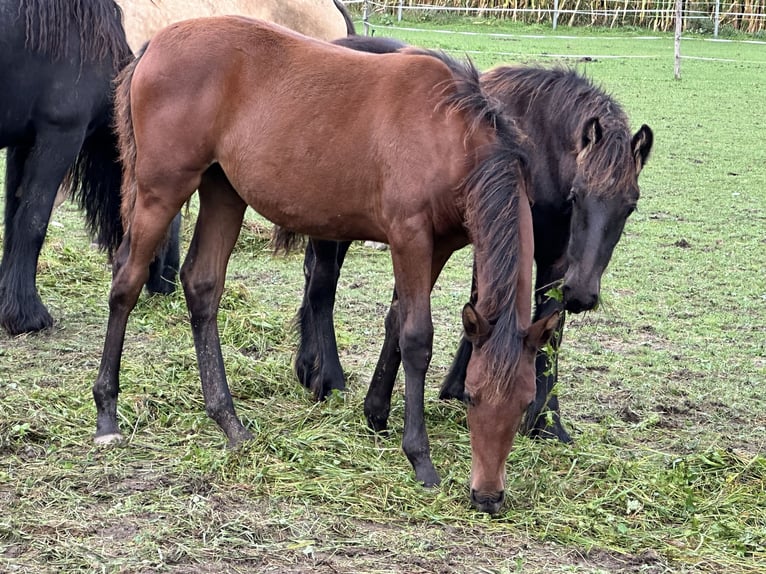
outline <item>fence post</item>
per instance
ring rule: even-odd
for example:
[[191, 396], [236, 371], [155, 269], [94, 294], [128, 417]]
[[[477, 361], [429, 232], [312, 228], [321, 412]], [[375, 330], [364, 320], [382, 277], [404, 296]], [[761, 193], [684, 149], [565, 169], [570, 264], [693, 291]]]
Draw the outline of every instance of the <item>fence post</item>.
[[714, 28], [714, 37], [718, 38], [719, 29], [720, 7], [720, 0], [716, 0], [715, 5]]
[[559, 11], [559, 0], [554, 0], [553, 14], [552, 25], [553, 30], [556, 30]]
[[398, 9], [397, 18], [400, 23], [402, 19], [403, 3], [404, 0], [400, 0], [399, 2]]
[[370, 36], [369, 30], [370, 32], [369, 19], [368, 0], [364, 0], [363, 5], [363, 24], [365, 36]]
[[681, 55], [680, 50], [682, 26], [682, 18], [683, 0], [676, 0], [675, 23], [675, 61], [674, 72], [676, 80], [680, 80], [681, 74]]

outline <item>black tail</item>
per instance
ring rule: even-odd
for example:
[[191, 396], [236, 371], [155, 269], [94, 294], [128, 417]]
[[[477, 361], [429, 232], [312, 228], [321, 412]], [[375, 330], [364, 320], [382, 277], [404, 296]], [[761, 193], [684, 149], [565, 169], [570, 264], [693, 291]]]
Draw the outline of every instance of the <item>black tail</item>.
[[86, 139], [76, 160], [62, 184], [71, 198], [75, 198], [80, 208], [85, 211], [86, 223], [91, 234], [102, 248], [106, 249], [110, 255], [117, 249], [123, 237], [123, 229], [120, 215], [122, 170], [117, 147], [117, 138], [112, 129], [111, 110], [110, 116]]
[[347, 34], [350, 36], [355, 35], [356, 33], [355, 27], [351, 18], [350, 14], [344, 4], [339, 0], [333, 0], [336, 7], [341, 13], [346, 23], [347, 30]]

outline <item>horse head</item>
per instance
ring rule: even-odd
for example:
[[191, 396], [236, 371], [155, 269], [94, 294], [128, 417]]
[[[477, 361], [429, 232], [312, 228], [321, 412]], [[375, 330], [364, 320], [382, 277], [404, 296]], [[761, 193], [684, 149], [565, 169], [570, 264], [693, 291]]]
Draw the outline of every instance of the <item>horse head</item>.
[[614, 249], [622, 234], [627, 218], [635, 210], [639, 196], [638, 176], [651, 151], [653, 136], [651, 129], [644, 124], [633, 137], [623, 128], [605, 128], [598, 117], [592, 117], [583, 124], [577, 147], [576, 172], [568, 199], [571, 210], [569, 243], [567, 249], [568, 266], [562, 286], [563, 303], [566, 310], [576, 313], [595, 308], [599, 300], [601, 276], [609, 263]]
[[521, 336], [522, 346], [515, 372], [512, 378], [513, 384], [509, 392], [498, 393], [496, 389], [480, 383], [493, 367], [492, 351], [488, 352], [486, 343], [495, 335], [495, 327], [470, 303], [463, 308], [463, 321], [466, 337], [473, 346], [472, 354], [466, 374], [465, 399], [468, 405], [467, 415], [472, 447], [472, 464], [470, 484], [471, 503], [479, 510], [491, 514], [498, 514], [504, 500], [506, 474], [505, 464], [521, 419], [535, 396], [536, 379], [535, 358], [538, 352], [550, 339], [559, 321], [559, 313], [556, 311], [533, 323]]

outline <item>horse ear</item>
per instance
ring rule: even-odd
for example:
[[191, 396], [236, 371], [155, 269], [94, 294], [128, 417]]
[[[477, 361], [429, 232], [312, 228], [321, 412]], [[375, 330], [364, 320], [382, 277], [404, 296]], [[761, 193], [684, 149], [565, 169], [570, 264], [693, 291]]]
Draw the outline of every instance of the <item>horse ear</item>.
[[632, 138], [632, 148], [636, 164], [636, 170], [639, 174], [648, 159], [653, 143], [653, 132], [645, 123]]
[[466, 337], [471, 343], [477, 347], [481, 347], [491, 335], [492, 331], [492, 326], [476, 309], [472, 303], [467, 303], [464, 307], [462, 313], [463, 324]]
[[553, 311], [553, 312], [533, 323], [529, 328], [525, 337], [525, 345], [530, 349], [536, 351], [542, 348], [551, 338], [559, 323], [560, 315], [560, 311]]
[[586, 121], [583, 127], [581, 143], [581, 150], [584, 150], [598, 143], [601, 139], [603, 135], [603, 131], [598, 117], [593, 117]]

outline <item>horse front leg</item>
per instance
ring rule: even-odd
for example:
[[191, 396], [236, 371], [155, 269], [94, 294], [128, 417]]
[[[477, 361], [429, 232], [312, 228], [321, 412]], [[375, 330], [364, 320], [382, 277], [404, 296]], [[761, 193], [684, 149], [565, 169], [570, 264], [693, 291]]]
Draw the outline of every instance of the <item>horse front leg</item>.
[[199, 188], [199, 214], [191, 244], [181, 271], [181, 279], [189, 312], [207, 415], [216, 422], [226, 435], [231, 447], [253, 437], [237, 416], [226, 377], [217, 322], [219, 304], [223, 290], [228, 260], [239, 235], [247, 204], [237, 195], [219, 168], [210, 168], [203, 178]]
[[39, 257], [45, 238], [57, 190], [67, 170], [74, 161], [84, 139], [82, 130], [69, 133], [44, 132], [38, 133], [34, 147], [10, 147], [6, 159], [6, 175], [5, 241], [0, 269], [0, 326], [12, 335], [41, 330], [53, 326], [53, 319], [41, 300], [36, 287], [36, 274]]
[[[440, 389], [439, 398], [443, 400], [456, 399], [460, 401], [465, 401], [465, 382], [468, 364], [472, 354], [472, 344], [462, 335], [457, 350], [449, 370], [443, 381]], [[475, 305], [477, 301], [478, 296], [476, 284], [476, 265], [474, 260], [472, 275], [472, 280], [470, 302]]]
[[[430, 302], [430, 291], [452, 251], [445, 248], [433, 251], [433, 237], [407, 229], [407, 243], [390, 242], [398, 299], [399, 333], [399, 345], [405, 376], [405, 409], [402, 447], [414, 469], [417, 479], [428, 487], [438, 485], [440, 480], [431, 459], [429, 442], [425, 422], [424, 390], [426, 373], [432, 356], [433, 330]], [[427, 259], [418, 255], [430, 253], [431, 267], [422, 265]], [[429, 225], [424, 225], [419, 229], [428, 229]]]
[[553, 352], [552, 358], [544, 350], [540, 350], [536, 357], [536, 391], [535, 398], [528, 408], [518, 431], [533, 438], [554, 438], [566, 443], [573, 442], [571, 437], [561, 422], [559, 402], [555, 387], [558, 381], [558, 352], [563, 336], [565, 317], [562, 304], [555, 299], [546, 296], [545, 292], [563, 278], [564, 274], [558, 266], [547, 266], [539, 264], [536, 280], [534, 322], [554, 311], [561, 311], [558, 325], [550, 342]]
[[370, 428], [377, 432], [385, 432], [387, 428], [392, 394], [401, 361], [400, 338], [399, 304], [396, 289], [394, 289], [391, 305], [385, 320], [385, 336], [380, 355], [364, 401], [364, 412]]
[[304, 261], [304, 270], [305, 284], [303, 301], [298, 313], [298, 322], [300, 334], [300, 341], [295, 364], [296, 374], [303, 385], [312, 390], [316, 400], [322, 400], [334, 390], [345, 391], [345, 379], [338, 355], [337, 344], [333, 319], [333, 312], [338, 281], [342, 265], [351, 242], [338, 242], [312, 239], [307, 246]]

